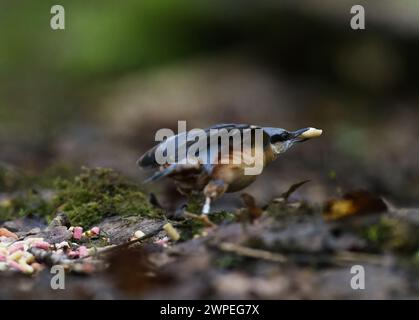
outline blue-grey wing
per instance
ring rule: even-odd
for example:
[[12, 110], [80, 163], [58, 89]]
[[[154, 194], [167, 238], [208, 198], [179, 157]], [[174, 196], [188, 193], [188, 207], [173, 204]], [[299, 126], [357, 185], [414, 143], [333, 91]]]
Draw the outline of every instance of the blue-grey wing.
[[[137, 162], [138, 165], [143, 168], [155, 168], [161, 165], [156, 157], [157, 152], [160, 147], [160, 152], [172, 150], [176, 154], [170, 154], [170, 157], [167, 157], [171, 163], [181, 163], [186, 161], [186, 157], [192, 153], [204, 166], [207, 171], [211, 171], [216, 158], [219, 158], [219, 151], [221, 150], [220, 139], [215, 139], [215, 135], [218, 135], [221, 129], [225, 129], [234, 140], [234, 136], [243, 134], [244, 130], [249, 129], [263, 129], [262, 127], [245, 124], [237, 124], [230, 123], [226, 124], [218, 124], [205, 129], [196, 135], [196, 139], [186, 140], [187, 134], [191, 134], [194, 130], [178, 134], [168, 138], [164, 141], [155, 146], [142, 155], [142, 156]], [[264, 145], [267, 140], [267, 135], [264, 130]], [[227, 147], [232, 147], [229, 143]], [[214, 144], [217, 144], [216, 149]]]

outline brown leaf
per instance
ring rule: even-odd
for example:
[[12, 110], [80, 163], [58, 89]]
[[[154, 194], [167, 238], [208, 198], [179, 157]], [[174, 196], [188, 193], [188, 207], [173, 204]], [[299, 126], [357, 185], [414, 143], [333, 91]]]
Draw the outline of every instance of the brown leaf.
[[243, 202], [246, 207], [244, 213], [246, 217], [242, 217], [246, 220], [250, 220], [252, 222], [261, 216], [263, 212], [263, 210], [257, 206], [254, 197], [247, 193], [242, 193], [241, 196]]
[[5, 228], [0, 228], [0, 237], [6, 237], [16, 239], [18, 239], [18, 236], [14, 233]]
[[323, 216], [325, 220], [335, 220], [350, 216], [357, 214], [361, 214], [376, 213], [380, 212], [387, 211], [387, 206], [382, 199], [378, 196], [370, 192], [366, 191], [354, 191], [346, 194], [340, 199], [333, 199], [327, 202], [324, 209]]

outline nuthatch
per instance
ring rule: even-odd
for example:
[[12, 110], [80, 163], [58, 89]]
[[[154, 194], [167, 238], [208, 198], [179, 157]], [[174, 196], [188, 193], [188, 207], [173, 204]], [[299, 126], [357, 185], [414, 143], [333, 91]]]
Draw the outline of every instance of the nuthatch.
[[[245, 131], [250, 132], [255, 138], [255, 131], [262, 134], [262, 142], [261, 151], [255, 162], [260, 161], [262, 169], [277, 158], [279, 154], [285, 152], [297, 142], [302, 142], [321, 135], [323, 130], [308, 127], [291, 132], [281, 128], [268, 127], [240, 124], [219, 124], [204, 130], [206, 148], [204, 154], [193, 153], [198, 161], [193, 163], [178, 161], [182, 159], [177, 156], [176, 161], [169, 163], [161, 163], [157, 161], [156, 154], [164, 149], [168, 151], [170, 142], [176, 151], [183, 148], [187, 153], [193, 142], [180, 138], [189, 132], [179, 134], [163, 141], [144, 154], [136, 163], [143, 168], [154, 168], [159, 170], [146, 181], [154, 181], [166, 176], [172, 178], [181, 194], [187, 195], [203, 193], [205, 197], [205, 203], [202, 210], [202, 214], [208, 214], [210, 210], [210, 205], [212, 201], [227, 192], [235, 192], [243, 189], [256, 180], [258, 174], [246, 174], [246, 169], [250, 165], [244, 161], [235, 161], [242, 159], [247, 154], [259, 154], [255, 150], [255, 142], [245, 143]], [[218, 138], [214, 141], [210, 139], [215, 129], [219, 131], [223, 129], [234, 133], [228, 137], [228, 153], [222, 153], [223, 148]], [[240, 149], [232, 147], [231, 139], [235, 135], [242, 137]], [[217, 144], [215, 155], [211, 153], [213, 143]], [[219, 161], [208, 161], [214, 159]]]

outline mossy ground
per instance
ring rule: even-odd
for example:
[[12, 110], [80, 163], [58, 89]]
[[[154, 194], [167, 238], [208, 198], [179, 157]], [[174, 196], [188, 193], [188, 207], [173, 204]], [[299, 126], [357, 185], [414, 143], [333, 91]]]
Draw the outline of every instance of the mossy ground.
[[378, 222], [364, 229], [362, 233], [363, 237], [378, 251], [384, 251], [388, 250], [400, 253], [405, 253], [410, 254], [414, 253], [418, 250], [419, 238], [418, 227], [407, 223], [399, 219], [383, 216]]
[[[108, 216], [117, 215], [127, 216], [132, 215], [141, 215], [149, 217], [158, 217], [162, 215], [162, 211], [153, 207], [149, 202], [144, 192], [135, 184], [129, 181], [111, 169], [97, 168], [93, 169], [83, 168], [80, 174], [72, 178], [61, 175], [53, 177], [51, 173], [38, 179], [39, 183], [30, 188], [25, 187], [8, 195], [0, 203], [0, 222], [24, 216], [37, 216], [44, 217], [49, 221], [59, 211], [65, 212], [68, 216], [72, 225], [79, 225], [88, 228]], [[25, 186], [26, 182], [21, 182], [16, 179], [14, 186]], [[7, 177], [4, 172], [1, 177]]]
[[84, 168], [82, 173], [72, 180], [65, 180], [57, 181], [56, 186], [58, 191], [53, 201], [58, 208], [68, 214], [69, 219], [73, 225], [79, 225], [87, 227], [99, 222], [106, 216], [117, 215], [125, 216], [134, 215], [140, 215], [150, 217], [158, 217], [162, 215], [162, 211], [153, 207], [149, 202], [146, 196], [137, 185], [128, 181], [111, 169], [90, 169]]

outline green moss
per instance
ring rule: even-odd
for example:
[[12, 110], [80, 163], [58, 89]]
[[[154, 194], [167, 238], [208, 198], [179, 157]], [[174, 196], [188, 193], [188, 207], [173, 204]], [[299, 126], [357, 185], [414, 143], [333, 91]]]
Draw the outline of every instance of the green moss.
[[144, 193], [140, 191], [138, 186], [128, 181], [111, 169], [98, 168], [94, 169], [83, 168], [83, 172], [78, 176], [71, 180], [57, 180], [55, 185], [57, 192], [53, 200], [54, 206], [65, 212], [68, 216], [72, 225], [79, 225], [85, 227], [89, 227], [99, 222], [104, 218], [108, 216], [115, 215], [129, 216], [130, 215], [141, 215], [149, 217], [158, 217], [162, 215], [162, 211], [153, 207], [149, 202]]
[[31, 183], [32, 189], [22, 188], [22, 191], [15, 192], [0, 201], [0, 222], [30, 215], [42, 216], [49, 220], [59, 211], [66, 212], [72, 225], [79, 225], [85, 227], [89, 227], [99, 222], [105, 217], [113, 215], [142, 215], [150, 217], [162, 216], [162, 211], [153, 207], [138, 186], [128, 181], [113, 170], [100, 168], [92, 169], [83, 168], [81, 174], [73, 178], [69, 178], [71, 170], [53, 167], [45, 171], [44, 176], [29, 178], [23, 184]]
[[189, 196], [187, 202], [186, 211], [197, 214], [200, 214], [202, 210], [205, 199], [203, 195], [198, 194], [194, 194]]
[[26, 179], [26, 184], [30, 187], [36, 186], [37, 188], [48, 189], [52, 189], [55, 187], [57, 179], [71, 179], [80, 172], [80, 169], [77, 169], [73, 166], [69, 164], [63, 163], [57, 163], [50, 166], [43, 170], [41, 174], [35, 175], [29, 175]]
[[417, 228], [402, 221], [401, 220], [389, 217], [382, 217], [378, 223], [368, 227], [362, 232], [365, 238], [378, 250], [390, 250], [404, 253], [405, 252], [410, 252], [416, 250], [419, 244], [419, 236]]
[[46, 217], [50, 216], [53, 211], [53, 205], [48, 201], [48, 197], [36, 190], [29, 190], [27, 191], [19, 192], [12, 197], [3, 199], [0, 203], [0, 221], [6, 221], [25, 216], [33, 216]]
[[229, 222], [234, 221], [236, 220], [236, 216], [234, 213], [225, 211], [219, 211], [221, 212], [217, 212], [211, 213], [211, 215], [209, 217], [212, 222], [216, 224], [219, 224], [225, 222]]
[[200, 235], [205, 228], [206, 227], [204, 223], [200, 221], [193, 219], [187, 219], [181, 224], [182, 232], [180, 233], [181, 237], [181, 241], [184, 241], [192, 239], [195, 235]]
[[215, 259], [214, 262], [215, 266], [221, 269], [225, 269], [230, 270], [239, 267], [245, 260], [246, 259], [242, 257], [234, 254], [226, 253], [227, 254], [223, 254]]
[[[208, 227], [205, 223], [199, 220], [191, 218], [187, 218], [182, 224], [181, 240], [184, 241], [191, 239], [197, 235], [201, 235], [204, 230]], [[216, 224], [219, 224], [223, 222], [228, 222], [233, 221], [237, 218], [233, 213], [224, 211], [220, 212], [216, 212], [212, 213], [207, 217], [211, 220], [210, 221]]]
[[36, 174], [22, 171], [9, 165], [4, 164], [0, 164], [0, 193], [3, 193], [3, 196], [0, 200], [0, 221], [4, 221], [26, 216], [37, 216], [49, 218], [54, 214], [54, 206], [51, 200], [51, 195], [55, 180], [59, 177], [68, 177], [73, 174], [74, 170], [67, 165], [59, 164], [49, 167], [41, 173]]
[[21, 177], [19, 173], [13, 168], [12, 167], [5, 164], [0, 163], [0, 192], [8, 191], [17, 189], [21, 183]]

